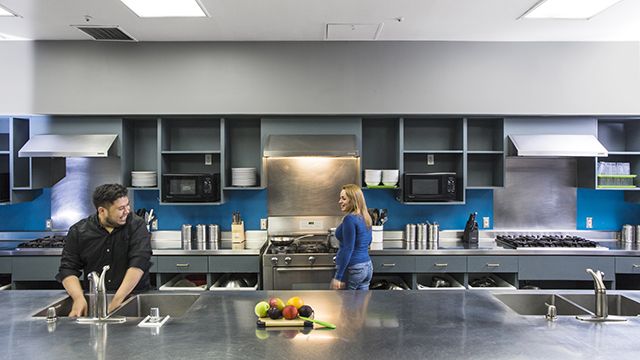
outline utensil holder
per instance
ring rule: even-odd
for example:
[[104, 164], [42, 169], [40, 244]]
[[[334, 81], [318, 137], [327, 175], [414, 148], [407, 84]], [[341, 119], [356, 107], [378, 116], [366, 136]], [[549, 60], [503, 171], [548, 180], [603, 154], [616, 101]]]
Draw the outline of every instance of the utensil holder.
[[239, 224], [232, 224], [231, 228], [232, 232], [232, 243], [243, 243], [245, 240], [244, 222], [240, 222]]
[[372, 243], [382, 243], [383, 241], [383, 226], [381, 225], [374, 225], [376, 226], [372, 226]]

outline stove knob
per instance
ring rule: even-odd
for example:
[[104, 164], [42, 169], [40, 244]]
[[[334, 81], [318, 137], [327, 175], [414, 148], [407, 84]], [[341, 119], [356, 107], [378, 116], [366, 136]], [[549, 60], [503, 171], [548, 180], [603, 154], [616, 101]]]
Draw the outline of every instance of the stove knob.
[[312, 256], [310, 256], [308, 257], [308, 261], [310, 264], [314, 264], [316, 260], [316, 257]]
[[287, 256], [287, 257], [284, 258], [284, 260], [287, 265], [291, 263], [292, 262], [292, 258]]
[[271, 258], [271, 262], [273, 265], [277, 265], [278, 261], [278, 258], [277, 257], [273, 257]]
[[332, 259], [334, 264], [336, 263], [336, 255], [335, 257], [334, 255]]

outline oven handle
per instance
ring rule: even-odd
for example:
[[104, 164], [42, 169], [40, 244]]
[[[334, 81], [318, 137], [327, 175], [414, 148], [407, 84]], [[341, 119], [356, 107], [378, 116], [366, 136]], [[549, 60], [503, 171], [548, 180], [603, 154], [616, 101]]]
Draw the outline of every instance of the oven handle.
[[276, 268], [276, 271], [281, 272], [301, 271], [318, 270], [332, 270], [332, 271], [336, 269], [335, 267], [280, 267]]

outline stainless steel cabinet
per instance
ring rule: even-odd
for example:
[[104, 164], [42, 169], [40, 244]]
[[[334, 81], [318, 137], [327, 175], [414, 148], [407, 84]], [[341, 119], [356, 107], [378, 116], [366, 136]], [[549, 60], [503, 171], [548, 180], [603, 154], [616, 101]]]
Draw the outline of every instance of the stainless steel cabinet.
[[467, 271], [470, 273], [518, 273], [518, 257], [512, 256], [467, 256]]

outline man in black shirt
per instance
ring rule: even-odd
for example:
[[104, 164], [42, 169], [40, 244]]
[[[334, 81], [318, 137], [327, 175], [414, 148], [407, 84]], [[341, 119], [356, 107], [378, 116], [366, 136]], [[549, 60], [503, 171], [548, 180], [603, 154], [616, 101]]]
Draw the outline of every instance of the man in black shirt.
[[150, 243], [150, 234], [147, 229], [144, 220], [131, 212], [126, 188], [118, 184], [104, 184], [96, 188], [93, 194], [93, 203], [96, 208], [96, 213], [76, 223], [69, 229], [62, 255], [60, 267], [56, 279], [61, 282], [73, 300], [73, 307], [68, 316], [85, 316], [88, 308], [79, 279], [82, 270], [86, 277], [90, 272], [95, 271], [100, 274], [104, 265], [111, 266], [105, 277], [106, 290], [116, 290], [115, 294], [108, 306], [108, 313], [117, 308], [134, 289], [142, 291], [148, 289], [151, 250]]

